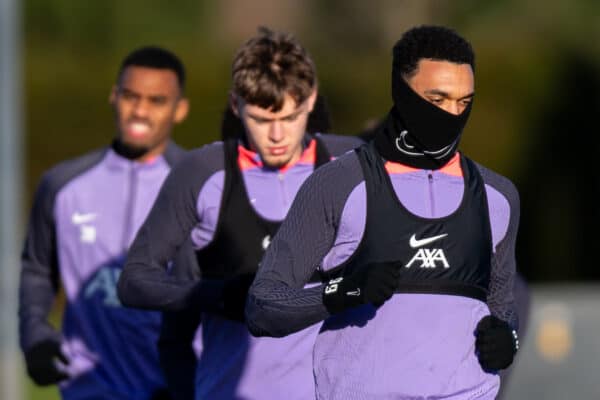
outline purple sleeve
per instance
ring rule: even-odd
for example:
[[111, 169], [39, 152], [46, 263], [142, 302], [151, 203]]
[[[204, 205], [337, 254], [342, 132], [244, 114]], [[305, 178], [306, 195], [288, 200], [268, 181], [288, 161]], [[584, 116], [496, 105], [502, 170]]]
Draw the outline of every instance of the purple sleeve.
[[21, 348], [25, 351], [41, 341], [51, 339], [60, 341], [60, 334], [48, 323], [48, 317], [59, 287], [59, 270], [57, 254], [54, 213], [55, 198], [60, 189], [72, 179], [98, 163], [103, 158], [105, 151], [99, 150], [73, 160], [63, 162], [45, 173], [36, 191], [31, 212], [27, 233], [21, 259], [21, 270], [19, 292], [19, 331]]
[[176, 274], [168, 274], [168, 264], [176, 259], [182, 246], [189, 242], [192, 229], [198, 222], [196, 205], [198, 195], [203, 185], [212, 174], [223, 167], [223, 157], [222, 144], [218, 142], [190, 152], [169, 174], [148, 217], [140, 229], [129, 251], [126, 263], [118, 282], [118, 295], [123, 304], [130, 307], [168, 311], [179, 311], [193, 305], [208, 311], [219, 308], [223, 284], [221, 281], [201, 280], [191, 280]]
[[506, 178], [478, 165], [479, 169], [486, 184], [491, 186], [501, 193], [507, 199], [510, 209], [510, 217], [507, 231], [496, 247], [496, 251], [492, 259], [492, 265], [489, 292], [487, 300], [488, 307], [493, 315], [507, 322], [514, 328], [518, 329], [518, 316], [515, 303], [514, 290], [516, 275], [516, 265], [515, 250], [520, 214], [520, 208], [518, 192], [514, 185]]
[[320, 265], [324, 257], [333, 245], [343, 208], [347, 198], [355, 186], [363, 180], [362, 172], [356, 153], [350, 153], [321, 167], [310, 176], [299, 191], [285, 220], [263, 258], [255, 280], [250, 289], [246, 310], [247, 323], [253, 335], [280, 337], [300, 330], [323, 320], [329, 316], [322, 302], [322, 287], [303, 288], [311, 276]]

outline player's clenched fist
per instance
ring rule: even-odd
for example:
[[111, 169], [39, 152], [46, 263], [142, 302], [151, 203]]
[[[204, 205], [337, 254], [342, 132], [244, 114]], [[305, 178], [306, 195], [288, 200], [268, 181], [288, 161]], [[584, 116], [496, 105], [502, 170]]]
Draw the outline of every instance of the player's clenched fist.
[[400, 265], [398, 262], [383, 262], [363, 265], [349, 275], [330, 280], [324, 288], [323, 293], [323, 302], [328, 311], [332, 314], [338, 313], [346, 309], [369, 303], [379, 306], [391, 297], [395, 291], [399, 283]]
[[485, 371], [495, 371], [506, 368], [512, 363], [514, 356], [518, 349], [519, 343], [516, 331], [512, 329], [508, 323], [494, 316], [488, 315], [480, 320], [475, 331], [476, 340], [475, 345], [476, 351], [480, 364]]

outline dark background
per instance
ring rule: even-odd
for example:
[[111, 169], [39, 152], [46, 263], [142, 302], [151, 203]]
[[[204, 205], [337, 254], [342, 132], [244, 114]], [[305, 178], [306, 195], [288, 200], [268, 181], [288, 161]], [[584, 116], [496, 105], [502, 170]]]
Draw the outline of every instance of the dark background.
[[353, 0], [267, 0], [175, 1], [109, 0], [81, 1], [59, 0], [25, 0], [23, 4], [24, 27], [23, 50], [24, 57], [26, 198], [28, 202], [43, 171], [58, 162], [108, 144], [114, 133], [112, 113], [107, 100], [121, 59], [134, 47], [150, 44], [162, 45], [178, 53], [187, 67], [189, 79], [187, 94], [192, 104], [188, 120], [175, 131], [175, 140], [189, 149], [218, 139], [221, 113], [226, 102], [229, 85], [230, 63], [236, 49], [262, 25], [294, 33], [312, 54], [317, 65], [321, 92], [327, 97], [335, 133], [355, 134], [386, 113], [390, 106], [391, 47], [405, 30], [419, 24], [443, 24], [454, 28], [473, 43], [476, 53], [476, 98], [471, 118], [463, 136], [462, 150], [472, 158], [513, 180], [521, 194], [521, 226], [517, 251], [518, 267], [531, 283], [594, 282], [600, 278], [600, 268], [595, 260], [600, 212], [597, 205], [600, 189], [596, 163], [600, 144], [597, 117], [600, 113], [600, 0], [387, 0], [375, 1]]
[[600, 2], [593, 0], [564, 1], [516, 0], [343, 1], [254, 1], [230, 0], [205, 2], [194, 0], [167, 1], [115, 0], [92, 1], [28, 0], [24, 4], [25, 52], [26, 171], [28, 200], [41, 173], [51, 165], [108, 143], [113, 134], [113, 119], [107, 100], [120, 60], [134, 47], [147, 44], [163, 45], [177, 52], [185, 62], [189, 76], [188, 94], [192, 105], [189, 119], [176, 130], [175, 139], [187, 148], [196, 147], [217, 139], [220, 114], [228, 96], [230, 62], [236, 48], [262, 24], [295, 33], [312, 53], [318, 68], [321, 92], [326, 95], [333, 117], [335, 132], [351, 134], [361, 131], [367, 123], [382, 116], [390, 106], [390, 80], [391, 46], [408, 27], [425, 23], [445, 24], [456, 29], [473, 43], [477, 57], [475, 106], [462, 143], [462, 150], [473, 158], [510, 178], [519, 187], [522, 203], [522, 222], [518, 250], [519, 268], [532, 281], [587, 280], [600, 278], [600, 270], [593, 261], [599, 212], [596, 204], [600, 188], [595, 161], [600, 146], [596, 121], [600, 106]]

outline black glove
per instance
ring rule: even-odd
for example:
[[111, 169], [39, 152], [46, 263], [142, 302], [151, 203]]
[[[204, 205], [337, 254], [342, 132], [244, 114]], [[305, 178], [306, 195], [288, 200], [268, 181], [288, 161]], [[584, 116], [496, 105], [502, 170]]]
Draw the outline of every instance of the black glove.
[[225, 281], [225, 285], [223, 289], [223, 314], [226, 318], [237, 321], [243, 322], [245, 321], [244, 312], [249, 289], [255, 277], [255, 273], [247, 273], [229, 279]]
[[400, 266], [399, 262], [383, 262], [364, 265], [358, 268], [350, 275], [334, 279], [328, 282], [323, 291], [323, 302], [328, 311], [333, 314], [364, 304], [371, 303], [377, 307], [381, 305], [392, 296], [399, 284]]
[[512, 329], [508, 323], [494, 316], [488, 315], [481, 319], [476, 328], [475, 334], [476, 338], [475, 345], [476, 352], [481, 366], [484, 371], [495, 371], [506, 368], [512, 363], [515, 354], [519, 347], [519, 343], [516, 331]]
[[37, 385], [45, 386], [55, 384], [69, 377], [66, 373], [58, 370], [54, 364], [57, 359], [68, 366], [69, 361], [60, 349], [60, 343], [53, 340], [45, 340], [32, 346], [29, 350], [25, 352], [25, 358], [28, 374]]

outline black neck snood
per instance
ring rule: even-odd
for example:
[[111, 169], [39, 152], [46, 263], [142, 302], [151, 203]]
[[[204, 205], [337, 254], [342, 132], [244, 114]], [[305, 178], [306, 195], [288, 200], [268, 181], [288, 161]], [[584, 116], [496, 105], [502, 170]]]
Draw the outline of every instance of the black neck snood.
[[123, 142], [117, 138], [113, 140], [111, 145], [112, 149], [119, 155], [127, 159], [132, 160], [136, 160], [145, 155], [149, 151], [150, 150], [144, 147], [134, 147]]
[[426, 100], [413, 91], [403, 79], [398, 79], [398, 83], [392, 88], [394, 104], [383, 123], [375, 134], [375, 145], [377, 150], [386, 160], [397, 162], [417, 168], [424, 169], [438, 169], [444, 165], [453, 157], [457, 150], [462, 132], [471, 111], [472, 103], [459, 115], [449, 113]]

